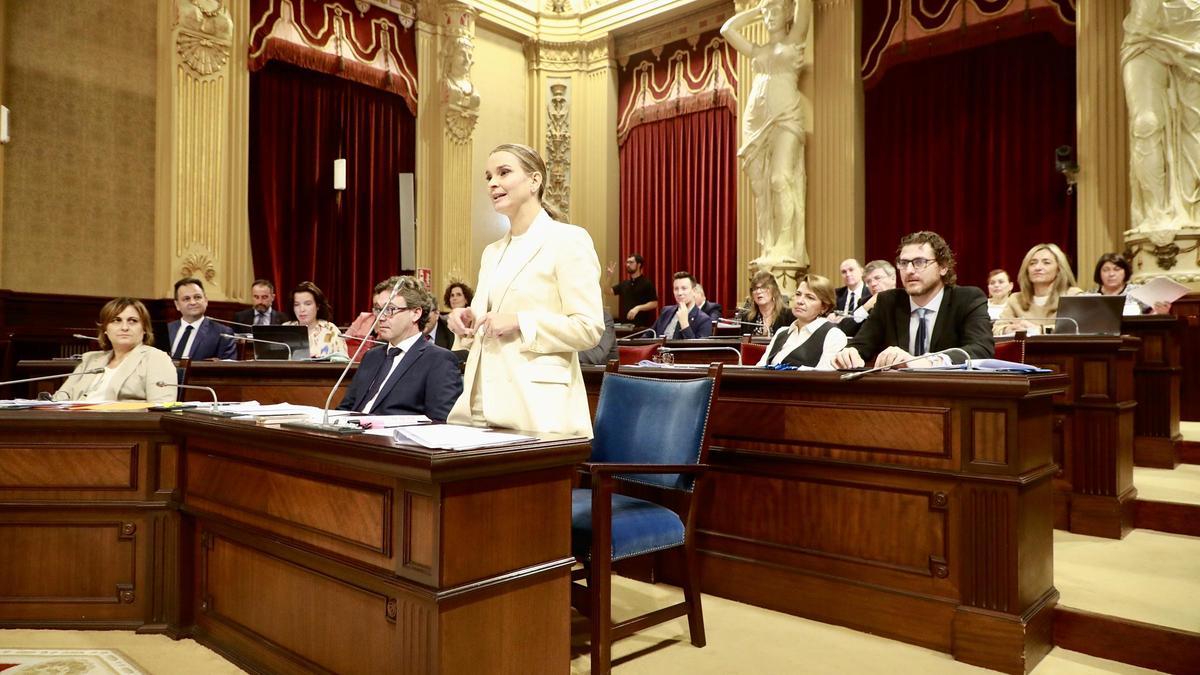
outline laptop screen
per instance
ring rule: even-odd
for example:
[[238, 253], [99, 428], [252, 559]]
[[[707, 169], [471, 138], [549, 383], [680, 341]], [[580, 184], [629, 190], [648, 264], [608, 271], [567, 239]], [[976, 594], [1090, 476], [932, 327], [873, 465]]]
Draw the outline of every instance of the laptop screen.
[[287, 344], [291, 349], [291, 360], [305, 360], [309, 358], [309, 349], [308, 330], [305, 326], [297, 325], [293, 326], [273, 325], [257, 325], [252, 327], [252, 335], [255, 340], [254, 344], [255, 360], [288, 360], [288, 349], [282, 345]]
[[1061, 296], [1054, 329], [1057, 334], [1069, 334], [1119, 335], [1121, 331], [1121, 319], [1126, 298], [1123, 296], [1080, 295], [1078, 296]]

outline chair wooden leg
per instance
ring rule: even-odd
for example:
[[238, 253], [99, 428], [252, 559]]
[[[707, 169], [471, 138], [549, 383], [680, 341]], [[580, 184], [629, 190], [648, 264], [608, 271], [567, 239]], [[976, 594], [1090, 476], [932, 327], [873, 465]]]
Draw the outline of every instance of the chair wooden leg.
[[702, 611], [699, 561], [693, 545], [690, 541], [684, 546], [685, 568], [683, 587], [686, 602], [688, 606], [688, 616], [689, 630], [692, 644], [697, 647], [705, 647], [706, 639]]
[[612, 621], [611, 616], [611, 577], [612, 571], [611, 504], [613, 483], [611, 477], [600, 477], [593, 485], [592, 503], [593, 525], [590, 570], [588, 581], [591, 631], [591, 675], [609, 675], [611, 668]]

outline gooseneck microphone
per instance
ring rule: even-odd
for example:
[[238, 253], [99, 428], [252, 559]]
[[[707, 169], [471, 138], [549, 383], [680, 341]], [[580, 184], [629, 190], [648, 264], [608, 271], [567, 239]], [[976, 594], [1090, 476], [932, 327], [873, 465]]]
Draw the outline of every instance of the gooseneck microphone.
[[206, 386], [178, 384], [163, 381], [159, 381], [154, 384], [159, 387], [183, 389], [188, 390], [200, 390], [207, 391], [212, 397], [212, 402], [209, 409], [214, 413], [218, 412], [218, 398], [214, 389]]
[[730, 346], [707, 346], [703, 347], [660, 347], [659, 351], [665, 353], [688, 352], [722, 351], [733, 351], [737, 356], [737, 362], [739, 366], [743, 365], [742, 354], [740, 349]]
[[653, 328], [646, 328], [624, 336], [617, 341], [623, 340], [627, 340], [632, 339], [636, 337], [645, 333], [649, 333], [653, 336], [657, 337], [657, 336]]
[[85, 375], [100, 374], [105, 371], [105, 367], [99, 367], [88, 370], [68, 373], [63, 373], [5, 381], [0, 381], [0, 386], [5, 386], [58, 379], [64, 379], [72, 377]]
[[253, 324], [248, 324], [231, 320], [221, 319], [214, 317], [205, 315], [205, 318], [223, 324], [233, 326], [249, 328], [253, 328]]
[[[281, 346], [287, 349], [288, 356], [288, 360], [291, 361], [293, 357], [293, 352], [291, 346], [284, 342], [275, 341], [235, 334], [223, 333], [219, 336], [223, 339], [242, 341], [247, 342], [268, 344], [276, 346]], [[254, 360], [258, 360], [256, 355]]]
[[97, 337], [76, 333], [71, 336], [81, 340], [87, 340], [99, 342], [99, 338]]
[[851, 381], [859, 379], [869, 374], [891, 370], [903, 365], [916, 361], [939, 355], [947, 355], [951, 352], [957, 352], [963, 354], [966, 360], [968, 370], [970, 367], [971, 357], [969, 353], [962, 349], [957, 347], [952, 347], [937, 352], [933, 352], [914, 357], [898, 362], [861, 371], [847, 373], [841, 374], [841, 380], [846, 381]]
[[[367, 341], [362, 339], [354, 353], [350, 358], [328, 395], [322, 411], [322, 419], [320, 423], [313, 423], [301, 422], [284, 425], [340, 433], [360, 433], [362, 429], [338, 425], [329, 424], [329, 411], [333, 396], [341, 385], [349, 370], [355, 363]], [[367, 336], [374, 332], [384, 312], [386, 312], [397, 294], [405, 278], [401, 277], [393, 286], [387, 299], [375, 313], [375, 317], [370, 327], [366, 332]]]

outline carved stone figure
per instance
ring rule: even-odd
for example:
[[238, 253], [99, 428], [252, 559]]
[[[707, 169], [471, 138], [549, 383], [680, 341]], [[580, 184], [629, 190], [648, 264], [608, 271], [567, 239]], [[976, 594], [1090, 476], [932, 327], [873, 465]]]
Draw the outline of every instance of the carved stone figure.
[[[812, 0], [764, 0], [760, 5], [734, 15], [723, 25], [721, 32], [726, 41], [743, 56], [751, 59], [753, 74], [752, 88], [743, 113], [743, 144], [738, 153], [754, 194], [755, 215], [761, 254], [757, 261], [762, 267], [784, 263], [806, 267], [809, 262], [805, 241], [806, 177], [804, 163], [805, 132], [803, 114], [804, 98], [799, 89], [799, 76], [804, 64], [804, 53], [812, 12]], [[761, 17], [769, 36], [763, 44], [752, 44], [739, 30]]]
[[1124, 22], [1124, 39], [1121, 52], [1124, 84], [1129, 114], [1131, 216], [1131, 230], [1142, 232], [1200, 226], [1200, 0], [1132, 0], [1130, 12]]
[[442, 95], [446, 110], [447, 125], [456, 141], [464, 142], [469, 138], [477, 119], [480, 99], [470, 79], [470, 70], [473, 64], [473, 43], [470, 37], [462, 34], [446, 40], [442, 55], [442, 66], [445, 77], [442, 88]]

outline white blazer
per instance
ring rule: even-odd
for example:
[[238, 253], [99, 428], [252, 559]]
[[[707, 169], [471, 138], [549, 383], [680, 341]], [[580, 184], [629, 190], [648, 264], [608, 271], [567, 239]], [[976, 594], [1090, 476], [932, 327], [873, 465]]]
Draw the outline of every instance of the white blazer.
[[[162, 381], [174, 384], [177, 380], [177, 371], [168, 353], [156, 348], [143, 344], [135, 347], [119, 366], [103, 392], [99, 392], [92, 397], [96, 400], [113, 401], [130, 400], [156, 402], [170, 402], [176, 400], [176, 389], [172, 387], [158, 387], [155, 383]], [[77, 400], [94, 387], [103, 374], [93, 374], [70, 377], [52, 397], [56, 400]], [[86, 352], [74, 372], [79, 372], [105, 367], [113, 355], [110, 350]]]
[[460, 339], [459, 345], [469, 346], [463, 392], [449, 415], [450, 423], [471, 424], [473, 396], [481, 399], [483, 416], [488, 425], [531, 431], [592, 436], [590, 413], [577, 352], [595, 347], [604, 331], [599, 261], [589, 234], [580, 227], [555, 221], [542, 209], [525, 235], [513, 240], [510, 234], [491, 244], [483, 251], [477, 289], [471, 307], [478, 323], [488, 311], [517, 315], [521, 334], [498, 338]]

